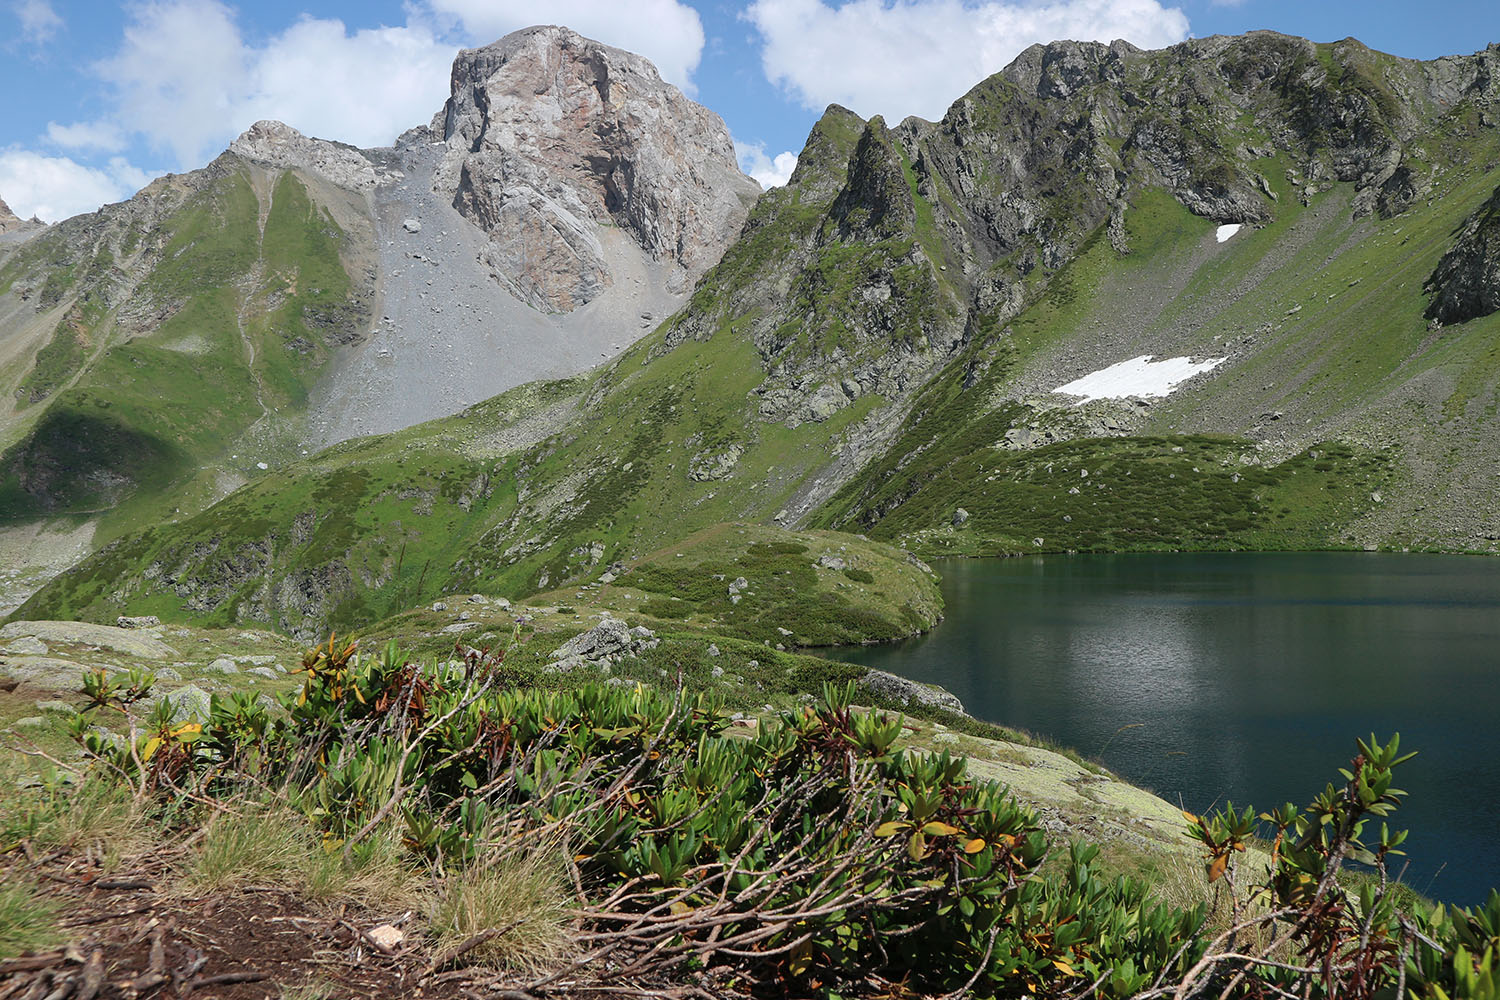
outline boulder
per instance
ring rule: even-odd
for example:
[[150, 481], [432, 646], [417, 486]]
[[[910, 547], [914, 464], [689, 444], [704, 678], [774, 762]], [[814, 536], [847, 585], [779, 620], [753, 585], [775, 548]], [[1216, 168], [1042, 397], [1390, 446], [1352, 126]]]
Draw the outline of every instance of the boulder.
[[157, 616], [148, 615], [146, 616], [118, 616], [116, 623], [117, 627], [125, 629], [139, 629], [160, 627], [161, 621]]
[[635, 636], [624, 622], [613, 618], [606, 618], [596, 626], [569, 640], [553, 652], [553, 656], [561, 660], [571, 657], [594, 660], [628, 651]]
[[938, 686], [919, 683], [887, 672], [871, 669], [858, 683], [858, 687], [867, 694], [907, 706], [914, 705], [939, 708], [964, 715], [964, 707], [957, 697]]

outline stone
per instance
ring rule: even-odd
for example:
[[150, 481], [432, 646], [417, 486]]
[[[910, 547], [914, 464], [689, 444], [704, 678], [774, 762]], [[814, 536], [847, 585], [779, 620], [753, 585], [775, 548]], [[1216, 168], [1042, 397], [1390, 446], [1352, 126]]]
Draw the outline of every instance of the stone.
[[422, 229], [421, 223], [417, 219], [411, 218], [405, 218], [402, 223], [402, 227], [405, 232], [413, 234], [420, 233]]
[[847, 565], [846, 561], [842, 558], [831, 554], [825, 553], [818, 558], [816, 565], [824, 568], [837, 571], [845, 569]]
[[48, 721], [44, 717], [38, 716], [18, 718], [11, 726], [16, 729], [37, 729], [47, 727]]
[[726, 675], [723, 668], [719, 666], [714, 666], [710, 672], [712, 677], [716, 678], [721, 678]]
[[963, 705], [957, 697], [938, 686], [922, 684], [884, 671], [871, 669], [858, 683], [858, 687], [868, 694], [907, 706], [914, 704], [942, 709], [964, 715]]
[[116, 625], [121, 628], [128, 629], [137, 629], [161, 627], [161, 620], [155, 615], [139, 616], [122, 616], [117, 617]]
[[477, 605], [485, 605], [489, 603], [486, 597], [481, 594], [473, 594], [468, 598], [468, 602]]
[[793, 635], [793, 631], [777, 626], [776, 631], [782, 636], [789, 636]]
[[196, 719], [200, 721], [207, 720], [210, 711], [211, 697], [207, 691], [195, 684], [187, 684], [161, 695], [153, 695], [142, 704], [148, 709], [156, 704], [164, 697], [169, 700], [173, 708], [172, 717], [174, 722], [180, 722]]
[[50, 650], [47, 645], [33, 636], [23, 636], [4, 647], [3, 652], [11, 655], [22, 656], [47, 656]]
[[221, 657], [212, 661], [203, 668], [204, 672], [231, 675], [239, 673], [240, 669], [233, 659], [226, 657]]
[[44, 714], [51, 713], [70, 715], [77, 715], [77, 709], [72, 705], [66, 702], [58, 700], [40, 700], [35, 703], [35, 707]]
[[439, 630], [439, 634], [460, 634], [467, 631], [484, 627], [482, 622], [468, 621], [460, 621], [449, 625]]
[[116, 627], [83, 622], [55, 621], [13, 621], [0, 628], [0, 641], [16, 639], [27, 636], [53, 643], [99, 646], [140, 659], [157, 660], [175, 659], [178, 655], [174, 649], [154, 636]]
[[509, 611], [512, 606], [511, 602], [507, 599], [503, 598], [496, 598], [493, 603], [496, 608], [503, 611]]
[[970, 513], [965, 509], [960, 507], [955, 509], [951, 519], [951, 524], [955, 527], [960, 527], [966, 523], [970, 517]]
[[719, 657], [722, 654], [716, 644], [711, 643], [706, 650], [708, 656], [715, 658]]
[[248, 674], [270, 679], [276, 679], [280, 676], [277, 671], [269, 667], [260, 666], [250, 668], [245, 672]]
[[365, 936], [379, 949], [386, 952], [394, 951], [398, 946], [404, 942], [406, 935], [402, 930], [390, 924], [382, 924], [364, 932]]
[[434, 612], [444, 612], [448, 610], [448, 606], [446, 602], [438, 601], [431, 604], [431, 610]]
[[631, 630], [624, 622], [617, 619], [607, 618], [594, 627], [567, 641], [552, 654], [561, 660], [570, 657], [597, 660], [609, 655], [629, 651], [633, 640], [643, 637], [633, 635]]

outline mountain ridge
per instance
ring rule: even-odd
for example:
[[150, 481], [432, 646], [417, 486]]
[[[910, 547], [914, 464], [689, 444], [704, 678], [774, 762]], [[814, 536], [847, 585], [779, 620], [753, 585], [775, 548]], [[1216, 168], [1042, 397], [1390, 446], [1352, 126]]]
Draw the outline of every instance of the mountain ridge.
[[[715, 522], [743, 520], [859, 531], [929, 556], [1163, 548], [1428, 547], [1495, 552], [1493, 409], [1500, 378], [1494, 313], [1441, 329], [1428, 321], [1423, 287], [1455, 245], [1458, 231], [1500, 187], [1500, 139], [1495, 124], [1500, 48], [1421, 64], [1359, 46], [1260, 35], [1200, 40], [1154, 51], [1061, 42], [1029, 52], [958, 100], [939, 123], [910, 119], [893, 128], [833, 106], [813, 129], [789, 184], [761, 195], [737, 240], [657, 332], [585, 378], [518, 390], [431, 425], [331, 450], [175, 528], [126, 539], [44, 590], [25, 610], [31, 616], [107, 616], [125, 608], [223, 621], [268, 620], [298, 633], [377, 616], [435, 593], [476, 589], [513, 596], [596, 580], [604, 571]], [[1141, 356], [1214, 359], [1218, 366], [1172, 389], [1080, 403], [1053, 390], [1080, 377]], [[244, 602], [228, 552], [254, 552], [272, 588], [296, 579], [294, 602]], [[537, 405], [553, 416], [518, 436]], [[186, 612], [183, 595], [220, 594]]]

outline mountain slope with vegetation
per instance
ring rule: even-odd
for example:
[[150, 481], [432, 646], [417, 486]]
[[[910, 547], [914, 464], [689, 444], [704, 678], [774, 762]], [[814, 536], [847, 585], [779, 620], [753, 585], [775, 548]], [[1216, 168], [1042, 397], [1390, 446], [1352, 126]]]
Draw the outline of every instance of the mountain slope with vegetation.
[[[23, 615], [106, 617], [128, 610], [310, 630], [466, 588], [513, 597], [586, 582], [704, 527], [737, 520], [857, 530], [929, 554], [1180, 548], [1425, 547], [1492, 551], [1500, 534], [1493, 505], [1500, 319], [1491, 312], [1448, 327], [1425, 315], [1456, 263], [1486, 254], [1484, 206], [1500, 183], [1500, 49], [1423, 64], [1374, 53], [1353, 41], [1325, 45], [1263, 33], [1193, 41], [1158, 52], [1069, 42], [1034, 48], [960, 100], [940, 123], [867, 121], [834, 106], [813, 129], [790, 183], [761, 197], [737, 241], [699, 283], [684, 309], [605, 368], [568, 382], [529, 386], [421, 428], [341, 446], [274, 475], [186, 522], [123, 539], [36, 595]], [[1079, 401], [1051, 391], [1075, 378], [1145, 354], [1219, 362], [1167, 396]]]

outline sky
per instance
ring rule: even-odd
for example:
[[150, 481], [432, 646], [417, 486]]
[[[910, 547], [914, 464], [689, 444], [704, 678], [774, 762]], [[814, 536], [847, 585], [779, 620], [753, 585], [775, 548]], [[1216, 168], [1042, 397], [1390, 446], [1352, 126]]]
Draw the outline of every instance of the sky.
[[829, 103], [840, 103], [865, 116], [940, 118], [953, 101], [1031, 44], [1062, 38], [1127, 41], [1151, 49], [1194, 37], [1267, 28], [1326, 42], [1352, 36], [1377, 49], [1416, 59], [1470, 53], [1500, 40], [1500, 1], [1430, 0], [1420, 5], [1386, 0], [251, 0], [0, 0], [0, 195], [18, 215], [55, 221], [128, 197], [155, 176], [202, 167], [257, 119], [277, 118], [309, 134], [367, 147], [389, 145], [400, 132], [428, 121], [447, 97], [450, 61], [460, 48], [481, 45], [533, 23], [556, 23], [651, 58], [664, 78], [721, 115], [731, 130], [742, 167], [765, 186], [786, 182], [808, 130]]

